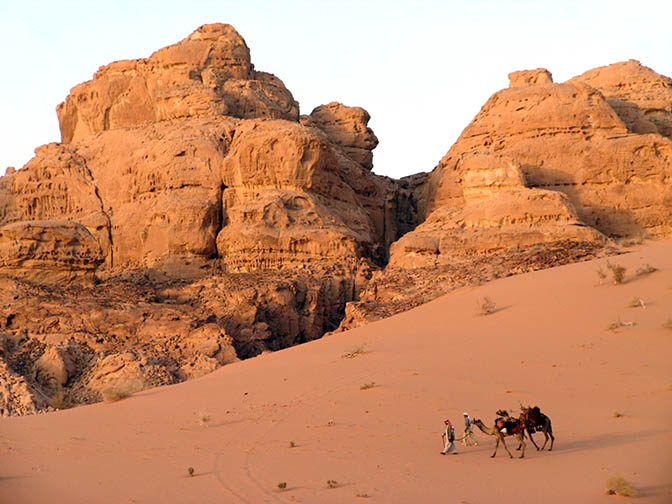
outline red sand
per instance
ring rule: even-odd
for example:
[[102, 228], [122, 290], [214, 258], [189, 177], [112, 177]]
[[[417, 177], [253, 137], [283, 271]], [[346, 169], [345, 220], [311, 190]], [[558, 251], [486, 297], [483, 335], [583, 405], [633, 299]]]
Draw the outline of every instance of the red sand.
[[[672, 241], [666, 240], [610, 260], [628, 267], [624, 285], [600, 284], [595, 270], [605, 259], [523, 275], [457, 291], [411, 311], [352, 331], [232, 365], [204, 378], [167, 388], [148, 390], [123, 401], [0, 421], [0, 503], [160, 503], [285, 502], [476, 503], [507, 502], [582, 503], [617, 502], [672, 503], [672, 331], [661, 326], [672, 314]], [[519, 403], [537, 405], [552, 419], [556, 442], [553, 452], [537, 452], [528, 440], [526, 458], [510, 460], [501, 447], [495, 459], [490, 459], [495, 440], [476, 430], [479, 447], [458, 448], [459, 456], [440, 456], [443, 419], [449, 417], [461, 432], [463, 410], [491, 425], [496, 408], [518, 411]], [[634, 500], [604, 495], [607, 476], [620, 472], [640, 494]], [[502, 309], [489, 316], [476, 316], [476, 303], [487, 295]], [[604, 329], [618, 318], [638, 324], [612, 332]], [[636, 270], [648, 262], [661, 270], [646, 276], [634, 276]], [[352, 359], [341, 356], [361, 343], [368, 351]], [[647, 308], [628, 308], [634, 296], [644, 299]], [[206, 424], [198, 425], [201, 411], [211, 416]], [[362, 384], [373, 382], [375, 387], [361, 391]], [[276, 487], [283, 480], [288, 486], [283, 492]], [[328, 487], [327, 480], [336, 480], [335, 488]]]

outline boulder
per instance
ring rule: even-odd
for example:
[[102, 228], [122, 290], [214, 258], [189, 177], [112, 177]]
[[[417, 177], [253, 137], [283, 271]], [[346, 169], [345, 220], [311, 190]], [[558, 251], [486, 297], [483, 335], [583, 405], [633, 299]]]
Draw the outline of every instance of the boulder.
[[328, 104], [316, 107], [310, 114], [310, 120], [307, 124], [313, 125], [325, 131], [330, 141], [342, 147], [348, 156], [370, 171], [373, 166], [373, 155], [372, 151], [378, 144], [378, 140], [374, 133], [367, 125], [370, 119], [368, 112], [361, 107], [349, 107], [336, 102], [332, 102]]

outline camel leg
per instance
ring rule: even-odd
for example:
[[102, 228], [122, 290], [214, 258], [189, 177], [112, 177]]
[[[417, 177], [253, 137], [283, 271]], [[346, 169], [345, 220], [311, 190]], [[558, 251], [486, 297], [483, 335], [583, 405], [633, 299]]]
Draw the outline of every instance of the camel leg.
[[[532, 434], [532, 430], [530, 430], [528, 429], [527, 433], [532, 443], [535, 447], [537, 451], [541, 450], [534, 440]], [[543, 450], [543, 446], [541, 449], [542, 450]]]
[[520, 435], [519, 433], [519, 440], [522, 447], [522, 451], [520, 457], [520, 458], [524, 458], [525, 451], [524, 432], [521, 431]]
[[545, 424], [542, 432], [544, 433], [545, 437], [545, 441], [541, 449], [543, 450], [547, 443], [549, 438], [549, 434], [550, 434], [551, 440], [551, 446], [549, 449], [550, 452], [552, 449], [553, 441], [554, 439], [552, 433], [552, 429], [550, 423], [550, 421], [546, 421], [548, 422]]
[[[509, 450], [507, 446], [504, 438], [502, 437], [501, 441], [506, 451], [509, 455], [510, 458], [514, 458], [513, 457]], [[524, 453], [524, 447], [523, 449], [523, 455]]]
[[496, 435], [496, 444], [495, 449], [492, 455], [491, 454], [491, 458], [494, 458], [496, 455], [498, 448], [500, 440], [500, 437]]

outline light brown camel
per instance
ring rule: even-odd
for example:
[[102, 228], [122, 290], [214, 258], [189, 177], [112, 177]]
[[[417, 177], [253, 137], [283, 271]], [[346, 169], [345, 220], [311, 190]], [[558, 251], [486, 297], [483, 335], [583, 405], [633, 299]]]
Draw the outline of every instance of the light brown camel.
[[507, 436], [513, 436], [517, 437], [522, 448], [520, 458], [523, 458], [525, 453], [524, 428], [520, 420], [511, 418], [505, 419], [497, 419], [494, 427], [492, 428], [486, 427], [480, 419], [474, 419], [473, 424], [477, 426], [484, 434], [496, 436], [495, 452], [490, 456], [495, 458], [500, 441], [501, 441], [510, 458], [514, 458], [506, 445], [504, 438]]

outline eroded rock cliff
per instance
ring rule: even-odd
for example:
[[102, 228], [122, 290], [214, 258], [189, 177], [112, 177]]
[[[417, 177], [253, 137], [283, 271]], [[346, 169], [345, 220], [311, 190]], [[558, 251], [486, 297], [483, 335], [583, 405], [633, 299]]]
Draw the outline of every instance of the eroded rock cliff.
[[414, 307], [458, 286], [588, 258], [608, 252], [611, 238], [671, 234], [672, 90], [670, 80], [633, 61], [596, 69], [558, 85], [545, 68], [511, 73], [511, 87], [492, 96], [433, 171], [395, 180], [373, 174], [373, 150], [378, 142], [365, 109], [331, 102], [301, 116], [298, 104], [278, 77], [255, 70], [245, 40], [228, 24], [203, 25], [184, 40], [138, 60], [116, 62], [100, 68], [92, 80], [76, 86], [57, 109], [63, 142], [41, 146], [27, 166], [0, 177], [0, 412], [20, 414], [94, 401], [120, 393], [197, 377], [236, 360], [300, 343]]

